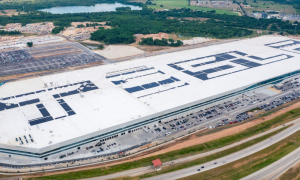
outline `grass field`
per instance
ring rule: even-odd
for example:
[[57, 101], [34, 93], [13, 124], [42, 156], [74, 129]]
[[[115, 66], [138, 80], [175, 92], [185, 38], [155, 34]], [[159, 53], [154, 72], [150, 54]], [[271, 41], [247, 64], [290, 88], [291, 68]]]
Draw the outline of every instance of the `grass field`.
[[193, 155], [206, 152], [226, 146], [234, 143], [257, 134], [264, 132], [274, 127], [281, 125], [294, 119], [300, 114], [300, 108], [298, 108], [285, 113], [273, 119], [254, 126], [243, 131], [239, 133], [212, 141], [202, 144], [197, 145], [166, 153], [146, 158], [141, 159], [137, 161], [129, 162], [117, 165], [111, 166], [107, 168], [99, 168], [68, 173], [64, 174], [60, 174], [49, 176], [35, 178], [31, 178], [31, 180], [39, 179], [48, 180], [57, 179], [55, 180], [62, 179], [70, 179], [70, 180], [82, 178], [88, 178], [106, 175], [115, 173], [136, 168], [151, 165], [151, 162], [153, 159], [160, 158], [162, 162], [172, 161], [173, 160]]
[[[156, 4], [157, 5], [148, 5], [149, 8], [158, 9], [166, 9], [183, 8], [189, 8], [194, 10], [198, 10], [209, 11], [215, 10], [217, 14], [226, 14], [233, 15], [237, 15], [239, 14], [231, 11], [230, 11], [218, 9], [210, 8], [200, 7], [194, 6], [190, 6], [188, 0], [156, 0], [152, 2]], [[163, 7], [160, 7], [160, 5], [163, 5]]]
[[183, 178], [180, 180], [187, 180], [210, 179], [224, 179], [237, 180], [247, 176], [273, 163], [300, 147], [300, 131], [297, 132], [282, 140], [258, 152], [241, 159], [225, 165], [207, 171]]
[[[292, 5], [276, 4], [272, 1], [257, 1], [257, 3], [254, 3], [253, 0], [246, 0], [247, 4], [252, 6], [252, 8], [244, 8], [245, 11], [253, 12], [253, 10], [256, 11], [273, 10], [278, 11], [282, 11], [283, 13], [290, 14], [296, 13], [296, 10]], [[238, 0], [239, 2], [243, 2], [243, 0]]]

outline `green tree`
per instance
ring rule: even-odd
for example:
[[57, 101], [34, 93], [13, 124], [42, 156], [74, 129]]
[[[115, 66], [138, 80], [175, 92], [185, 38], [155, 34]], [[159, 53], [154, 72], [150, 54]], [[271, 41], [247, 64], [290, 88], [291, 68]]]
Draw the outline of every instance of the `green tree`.
[[272, 24], [272, 26], [270, 28], [271, 31], [276, 31], [278, 27], [277, 26], [276, 24]]
[[59, 27], [55, 27], [54, 30], [53, 28], [51, 33], [53, 34], [57, 34], [64, 30], [65, 28], [62, 26], [57, 26]]
[[101, 44], [97, 47], [102, 50], [104, 49], [104, 45], [102, 44]]
[[34, 46], [33, 45], [33, 42], [27, 42], [27, 46], [30, 47]]

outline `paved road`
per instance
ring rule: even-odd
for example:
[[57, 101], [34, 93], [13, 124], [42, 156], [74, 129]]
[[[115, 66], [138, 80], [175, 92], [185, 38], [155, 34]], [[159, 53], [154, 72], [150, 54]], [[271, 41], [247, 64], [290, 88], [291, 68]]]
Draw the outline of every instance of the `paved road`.
[[[291, 127], [275, 135], [271, 138], [263, 141], [259, 143], [240, 151], [221, 158], [202, 164], [188, 168], [180, 170], [174, 172], [152, 177], [146, 179], [151, 180], [155, 180], [159, 179], [170, 180], [177, 179], [185, 177], [199, 173], [196, 169], [201, 169], [201, 166], [206, 166], [200, 171], [206, 171], [226, 164], [232, 162], [250, 155], [268, 147], [289, 136], [299, 130], [300, 130], [300, 122], [299, 124], [300, 119], [297, 119], [297, 123]], [[214, 163], [216, 162], [217, 164]]]
[[246, 177], [241, 180], [251, 180], [255, 179], [266, 180], [272, 180], [277, 178], [282, 174], [285, 172], [294, 165], [300, 162], [300, 155], [299, 157], [300, 152], [300, 148], [298, 148], [284, 157], [268, 166]]
[[[278, 126], [278, 127], [271, 129], [267, 131], [251, 137], [238, 142], [221, 148], [217, 149], [204, 153], [198, 154], [196, 155], [183, 158], [172, 161], [165, 162], [164, 161], [163, 166], [167, 166], [172, 165], [172, 162], [176, 163], [175, 164], [193, 160], [196, 159], [220, 152], [225, 150], [231, 148], [249, 141], [265, 135], [275, 131], [281, 128], [282, 128], [282, 126]], [[105, 176], [98, 177], [92, 178], [87, 179], [90, 180], [100, 180], [111, 179], [126, 176], [136, 176], [144, 174], [149, 172], [153, 172], [154, 171], [152, 167], [150, 166], [146, 166], [148, 167], [144, 167], [126, 171]], [[285, 124], [287, 125], [295, 123], [299, 124], [299, 130], [300, 128], [300, 119], [298, 119]], [[192, 168], [192, 171], [195, 171], [196, 168]], [[293, 128], [291, 127], [286, 130]], [[272, 142], [275, 143], [275, 141]]]

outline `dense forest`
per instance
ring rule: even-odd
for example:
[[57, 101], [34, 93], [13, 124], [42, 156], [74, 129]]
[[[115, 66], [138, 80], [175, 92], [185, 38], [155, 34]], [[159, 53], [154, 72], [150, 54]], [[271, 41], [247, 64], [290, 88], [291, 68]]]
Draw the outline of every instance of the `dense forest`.
[[[294, 32], [294, 26], [288, 21], [283, 21], [276, 19], [256, 19], [251, 17], [239, 16], [230, 16], [232, 15], [210, 13], [199, 11], [193, 11], [189, 9], [174, 9], [170, 11], [161, 11], [157, 12], [143, 7], [143, 10], [137, 11], [124, 11], [108, 12], [86, 13], [62, 14], [53, 14], [44, 12], [36, 11], [21, 15], [8, 17], [4, 16], [0, 17], [0, 24], [4, 25], [8, 23], [21, 23], [24, 25], [29, 23], [44, 22], [53, 22], [57, 26], [66, 27], [71, 25], [71, 22], [82, 22], [86, 21], [97, 22], [107, 21], [106, 25], [112, 26], [112, 29], [104, 29], [102, 28], [91, 34], [91, 40], [102, 41], [112, 44], [121, 43], [132, 43], [134, 40], [134, 34], [147, 34], [163, 32], [166, 33], [174, 33], [186, 36], [196, 36], [220, 38], [231, 38], [251, 35], [253, 33], [252, 29], [266, 29], [274, 23], [277, 27], [277, 31], [293, 34]], [[208, 20], [204, 21], [196, 20], [199, 18], [207, 18]], [[300, 28], [298, 28], [296, 33], [300, 34]], [[195, 20], [188, 20], [184, 18], [192, 18]], [[272, 30], [275, 29], [273, 25]]]
[[169, 40], [162, 38], [162, 40], [156, 39], [154, 41], [152, 37], [148, 37], [150, 38], [144, 38], [140, 39], [143, 40], [138, 43], [141, 45], [148, 45], [165, 46], [172, 46], [176, 47], [184, 45], [183, 44], [183, 42], [179, 40], [176, 41], [176, 42], [172, 39], [167, 39]]
[[130, 31], [127, 31], [119, 28], [116, 28], [112, 29], [100, 29], [91, 34], [91, 40], [99, 41], [103, 41], [107, 44], [118, 44], [120, 43], [125, 44], [129, 44], [135, 42], [135, 39], [133, 35], [134, 33]]

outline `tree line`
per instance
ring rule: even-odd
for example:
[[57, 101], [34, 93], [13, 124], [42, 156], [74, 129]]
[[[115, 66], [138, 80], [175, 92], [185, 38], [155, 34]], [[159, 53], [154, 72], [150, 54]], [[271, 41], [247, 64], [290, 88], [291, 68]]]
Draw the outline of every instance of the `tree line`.
[[19, 31], [8, 31], [0, 30], [0, 36], [3, 35], [14, 35], [21, 34], [21, 32]]
[[183, 42], [179, 40], [176, 41], [176, 42], [172, 39], [171, 38], [167, 40], [168, 39], [162, 38], [162, 40], [156, 39], [154, 41], [152, 37], [148, 37], [150, 38], [141, 38], [142, 41], [139, 42], [140, 45], [148, 45], [165, 46], [172, 46], [176, 47], [184, 45], [183, 44]]
[[[271, 24], [276, 24], [277, 28], [277, 31], [293, 34], [294, 32], [294, 26], [288, 21], [282, 21], [278, 19], [256, 19], [251, 17], [235, 16], [223, 14], [208, 13], [201, 11], [194, 11], [190, 9], [174, 9], [170, 11], [161, 11], [157, 12], [144, 7], [143, 10], [138, 11], [134, 10], [125, 11], [107, 12], [84, 13], [62, 14], [53, 14], [45, 12], [35, 11], [21, 15], [8, 17], [4, 16], [0, 18], [0, 24], [4, 25], [8, 23], [21, 23], [25, 25], [29, 23], [45, 22], [52, 21], [56, 26], [63, 27], [67, 27], [71, 25], [71, 22], [82, 22], [86, 21], [97, 22], [107, 21], [106, 25], [112, 26], [112, 29], [106, 29], [102, 28], [91, 34], [91, 40], [102, 41], [109, 44], [126, 43], [131, 43], [135, 41], [134, 34], [150, 34], [162, 32], [167, 33], [174, 33], [186, 36], [196, 36], [220, 38], [220, 39], [247, 36], [253, 34], [252, 29], [259, 29], [266, 30]], [[200, 20], [200, 18], [209, 18], [206, 21]], [[184, 18], [193, 18], [196, 20], [188, 20]], [[298, 28], [296, 33], [300, 34], [300, 28]], [[59, 28], [57, 28], [54, 32], [58, 32]]]

